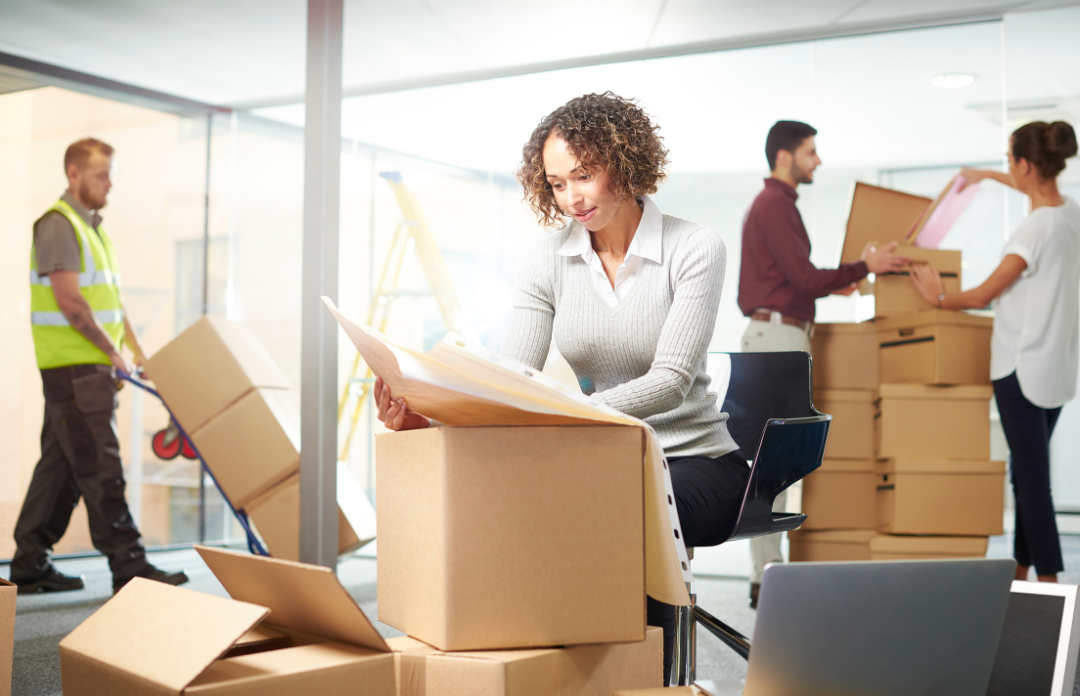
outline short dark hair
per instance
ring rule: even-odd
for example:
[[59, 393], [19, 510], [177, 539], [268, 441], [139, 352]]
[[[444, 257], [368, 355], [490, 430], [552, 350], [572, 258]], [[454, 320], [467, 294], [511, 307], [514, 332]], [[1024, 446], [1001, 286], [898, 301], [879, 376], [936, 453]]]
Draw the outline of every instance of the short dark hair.
[[107, 157], [111, 157], [114, 152], [114, 148], [100, 140], [87, 137], [69, 145], [65, 153], [64, 162], [64, 170], [66, 175], [69, 166], [74, 163], [80, 170], [87, 164], [93, 151], [96, 151]]
[[777, 155], [780, 150], [784, 150], [794, 154], [795, 150], [808, 138], [817, 134], [817, 130], [805, 123], [794, 121], [778, 121], [771, 127], [766, 140], [765, 151], [770, 171], [775, 170]]
[[1013, 132], [1011, 139], [1011, 148], [1014, 159], [1025, 159], [1033, 165], [1043, 180], [1054, 180], [1061, 171], [1065, 169], [1065, 160], [1077, 154], [1078, 150], [1076, 135], [1071, 125], [1063, 121], [1058, 121], [1049, 124], [1040, 120], [1022, 126]]

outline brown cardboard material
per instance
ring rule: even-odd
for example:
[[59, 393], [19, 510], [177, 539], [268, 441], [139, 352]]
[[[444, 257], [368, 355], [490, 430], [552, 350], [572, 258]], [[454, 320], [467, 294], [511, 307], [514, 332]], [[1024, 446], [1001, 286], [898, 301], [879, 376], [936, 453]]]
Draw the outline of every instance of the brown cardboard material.
[[176, 418], [189, 434], [254, 388], [290, 389], [288, 381], [266, 350], [250, 331], [240, 324], [205, 315], [179, 335], [146, 362], [146, 373]]
[[815, 324], [812, 342], [812, 358], [813, 384], [815, 388], [875, 390], [880, 382], [878, 362], [878, 338], [876, 326], [873, 322], [855, 323], [829, 323]]
[[883, 384], [880, 388], [880, 416], [877, 421], [879, 429], [879, 458], [906, 458], [990, 460], [990, 436], [989, 401], [992, 395], [992, 386], [947, 386], [904, 384]]
[[800, 528], [789, 533], [789, 554], [791, 562], [844, 561], [867, 561], [871, 559], [870, 546], [871, 539], [877, 535], [877, 531], [873, 529], [806, 531]]
[[987, 537], [963, 536], [907, 536], [878, 534], [870, 540], [871, 560], [903, 560], [949, 558], [984, 558], [988, 547]]
[[[863, 283], [859, 290], [865, 294], [873, 294], [875, 298], [875, 317], [880, 318], [906, 315], [930, 309], [934, 307], [919, 293], [911, 279], [910, 266], [899, 272], [877, 275], [873, 283]], [[955, 251], [900, 246], [895, 253], [910, 257], [914, 264], [929, 264], [935, 267], [940, 273], [944, 290], [947, 294], [961, 291], [961, 251]]]
[[877, 525], [880, 531], [896, 534], [975, 536], [999, 535], [1003, 533], [1005, 463], [998, 461], [900, 459], [881, 461], [876, 479], [877, 511]]
[[895, 242], [903, 244], [911, 230], [931, 203], [931, 199], [864, 183], [858, 181], [853, 187], [850, 209], [841, 256], [841, 263], [850, 263], [858, 261], [867, 243], [874, 241], [883, 244]]
[[872, 470], [872, 460], [831, 460], [825, 459], [820, 468], [810, 474], [803, 480], [802, 499], [802, 512], [808, 516], [800, 529], [807, 530], [846, 529], [865, 529], [874, 527], [877, 521], [875, 513], [875, 495], [878, 477]]
[[384, 434], [376, 436], [376, 495], [380, 533], [378, 575], [379, 620], [442, 650], [487, 650], [643, 640], [645, 631], [643, 432], [637, 427], [598, 425], [434, 428]]
[[861, 390], [817, 389], [814, 393], [814, 405], [819, 411], [834, 416], [829, 432], [824, 455], [826, 459], [852, 459], [871, 460], [875, 457], [876, 447], [874, 422], [878, 413], [877, 392]]
[[622, 690], [614, 692], [613, 696], [715, 696], [713, 694], [730, 693], [730, 687], [721, 687], [711, 680], [697, 681], [693, 685], [686, 686], [666, 687], [650, 689], [644, 689]]
[[879, 332], [881, 376], [882, 382], [953, 385], [960, 384], [990, 385], [990, 343], [993, 319], [956, 311], [933, 309], [906, 316], [878, 320], [877, 327]]
[[[60, 643], [63, 690], [67, 696], [198, 694], [238, 696], [252, 694], [275, 696], [298, 693], [344, 696], [357, 693], [357, 684], [364, 684], [364, 695], [391, 696], [394, 692], [394, 660], [385, 642], [329, 569], [197, 546], [201, 556], [234, 599], [230, 600], [139, 578], [134, 579]], [[258, 624], [291, 637], [290, 646], [226, 658], [221, 657]]]
[[662, 682], [663, 642], [662, 628], [649, 627], [642, 642], [584, 645], [562, 648], [469, 652], [444, 652], [407, 637], [387, 641], [395, 653], [399, 677], [398, 696], [537, 696], [606, 696], [615, 690], [660, 687]]
[[201, 427], [189, 433], [192, 441], [235, 508], [244, 509], [254, 498], [299, 470], [300, 427], [300, 411], [299, 396], [292, 391], [277, 389], [254, 389]]
[[14, 636], [14, 630], [16, 607], [17, 586], [0, 578], [0, 696], [11, 696]]

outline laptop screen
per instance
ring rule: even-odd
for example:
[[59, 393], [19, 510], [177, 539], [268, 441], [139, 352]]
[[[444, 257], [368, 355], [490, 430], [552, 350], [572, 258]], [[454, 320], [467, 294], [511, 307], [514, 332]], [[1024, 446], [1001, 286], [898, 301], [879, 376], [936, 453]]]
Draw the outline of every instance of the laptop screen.
[[1010, 596], [1004, 627], [997, 650], [987, 696], [1049, 696], [1053, 687], [1053, 677], [1058, 652], [1065, 598], [1060, 596], [1030, 594], [1013, 592]]

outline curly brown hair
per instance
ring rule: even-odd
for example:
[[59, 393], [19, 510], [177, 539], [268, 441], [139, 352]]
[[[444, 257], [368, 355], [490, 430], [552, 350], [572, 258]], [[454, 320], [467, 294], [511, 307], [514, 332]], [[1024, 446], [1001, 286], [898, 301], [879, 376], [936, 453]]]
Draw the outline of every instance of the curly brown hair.
[[585, 168], [602, 168], [609, 174], [615, 195], [622, 200], [656, 192], [658, 183], [665, 178], [669, 155], [657, 128], [636, 101], [624, 98], [607, 91], [602, 94], [588, 94], [571, 100], [544, 118], [534, 131], [523, 149], [523, 160], [516, 174], [524, 189], [524, 198], [545, 227], [560, 226], [562, 216], [546, 174], [543, 159], [543, 149], [549, 136], [555, 132], [566, 141], [570, 151]]

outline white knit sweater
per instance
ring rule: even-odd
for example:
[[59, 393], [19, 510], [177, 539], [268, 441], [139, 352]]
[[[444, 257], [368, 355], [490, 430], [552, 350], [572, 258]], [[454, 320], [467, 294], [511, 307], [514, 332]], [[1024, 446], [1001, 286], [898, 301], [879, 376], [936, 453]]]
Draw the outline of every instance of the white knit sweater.
[[726, 249], [722, 239], [711, 227], [664, 215], [661, 264], [645, 259], [630, 294], [612, 309], [602, 300], [591, 282], [588, 267], [581, 257], [556, 255], [570, 234], [570, 226], [550, 235], [535, 246], [523, 262], [516, 279], [513, 318], [502, 353], [539, 371], [545, 364], [552, 338], [574, 371], [584, 393], [624, 413], [644, 420], [654, 427], [668, 456], [703, 456], [717, 458], [738, 448], [726, 429], [727, 415], [720, 411], [706, 371], [706, 354], [717, 316], [726, 265]]

